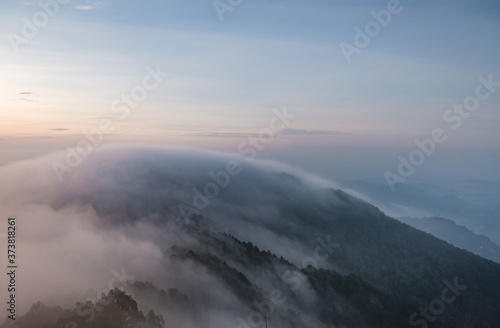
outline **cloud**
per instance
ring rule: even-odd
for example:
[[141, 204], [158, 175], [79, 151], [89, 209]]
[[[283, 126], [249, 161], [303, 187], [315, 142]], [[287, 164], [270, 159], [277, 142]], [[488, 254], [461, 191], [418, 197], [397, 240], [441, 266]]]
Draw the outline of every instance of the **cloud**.
[[76, 9], [81, 10], [93, 10], [102, 8], [107, 6], [107, 4], [103, 2], [91, 2], [85, 5], [79, 5], [75, 6]]
[[109, 116], [105, 116], [101, 117], [94, 117], [89, 119], [96, 120], [111, 119], [116, 119], [115, 117]]
[[[206, 319], [213, 322], [206, 327], [216, 327], [222, 317], [236, 318], [240, 311], [250, 311], [223, 281], [200, 264], [192, 261], [174, 262], [168, 255], [174, 245], [205, 252], [212, 251], [210, 244], [200, 244], [199, 238], [192, 235], [195, 226], [184, 228], [179, 204], [193, 205], [194, 188], [205, 192], [207, 183], [214, 185], [214, 174], [222, 180], [229, 161], [237, 161], [242, 167], [241, 173], [230, 177], [226, 188], [217, 196], [211, 197], [208, 206], [200, 211], [205, 224], [220, 232], [231, 232], [243, 239], [299, 265], [312, 252], [294, 237], [304, 232], [304, 225], [314, 226], [314, 218], [300, 214], [327, 211], [331, 203], [340, 201], [331, 191], [335, 184], [276, 161], [249, 161], [238, 155], [183, 148], [116, 146], [96, 149], [67, 175], [61, 184], [52, 170], [53, 162], [65, 163], [67, 154], [60, 152], [37, 159], [0, 165], [0, 180], [10, 188], [0, 189], [0, 216], [17, 216], [23, 247], [23, 286], [18, 297], [24, 301], [20, 314], [31, 306], [30, 302], [51, 300], [55, 304], [72, 304], [79, 299], [70, 292], [84, 293], [90, 288], [100, 290], [108, 286], [112, 270], [119, 271], [123, 268], [138, 279], [152, 281], [164, 289], [174, 287], [189, 295], [193, 301], [204, 305]], [[251, 272], [236, 261], [229, 261], [254, 283], [261, 282], [268, 289], [274, 288], [283, 282], [266, 271]], [[309, 304], [316, 301], [315, 293], [306, 288], [298, 294]], [[211, 310], [212, 306], [226, 309], [224, 314]], [[0, 284], [5, 284], [6, 277], [1, 276]], [[205, 304], [207, 299], [214, 300], [214, 304]], [[222, 327], [232, 327], [228, 320]], [[290, 306], [296, 304], [290, 299]]]
[[258, 134], [252, 133], [242, 133], [222, 132], [195, 132], [197, 133], [187, 134], [185, 135], [188, 136], [200, 137], [213, 138], [235, 138], [242, 139], [250, 137], [258, 137]]
[[305, 135], [309, 136], [322, 135], [344, 135], [348, 133], [346, 133], [328, 130], [312, 130], [296, 129], [288, 128], [279, 133], [289, 135]]
[[33, 92], [21, 92], [18, 94], [29, 95], [33, 94]]
[[54, 129], [49, 129], [47, 130], [54, 131], [69, 131], [72, 129], [62, 128], [52, 128]]
[[91, 5], [79, 5], [74, 7], [77, 9], [80, 10], [91, 10], [96, 9], [96, 7]]
[[[212, 138], [233, 138], [242, 139], [251, 137], [255, 138], [260, 136], [256, 133], [227, 132], [216, 132], [206, 131], [204, 132], [197, 132], [185, 135], [190, 136]], [[344, 135], [348, 133], [346, 133], [328, 130], [314, 130], [296, 129], [288, 128], [276, 133], [283, 135], [305, 136], [330, 135]]]

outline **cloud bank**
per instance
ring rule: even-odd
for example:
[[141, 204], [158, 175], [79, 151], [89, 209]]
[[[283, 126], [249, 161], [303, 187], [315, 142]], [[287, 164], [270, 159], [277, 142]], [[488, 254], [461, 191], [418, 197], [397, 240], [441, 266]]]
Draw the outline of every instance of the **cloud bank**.
[[[33, 302], [39, 300], [53, 304], [74, 304], [83, 295], [96, 299], [101, 291], [118, 284], [117, 273], [144, 281], [153, 281], [160, 288], [177, 288], [196, 302], [202, 303], [209, 299], [214, 300], [218, 307], [216, 312], [208, 303], [204, 314], [209, 326], [231, 327], [238, 310], [247, 308], [221, 279], [193, 261], [172, 262], [172, 246], [206, 250], [207, 245], [189, 232], [190, 224], [197, 228], [204, 225], [216, 231], [228, 233], [244, 241], [248, 241], [279, 256], [284, 256], [298, 266], [312, 252], [301, 240], [309, 213], [326, 211], [335, 203], [343, 203], [333, 194], [324, 191], [336, 188], [334, 184], [281, 163], [270, 161], [248, 161], [242, 156], [184, 148], [171, 148], [140, 146], [103, 147], [94, 151], [60, 183], [52, 170], [51, 162], [64, 160], [65, 152], [56, 153], [41, 158], [0, 166], [0, 178], [5, 187], [0, 190], [0, 212], [3, 217], [16, 217], [18, 221], [19, 278], [22, 284], [19, 294], [20, 312], [27, 311]], [[229, 162], [237, 162], [241, 169], [239, 174], [230, 176], [216, 197], [205, 196], [209, 201], [208, 205], [186, 220], [179, 209], [181, 204], [192, 206], [198, 189], [202, 194], [207, 183], [216, 183]], [[247, 275], [252, 282], [258, 282], [270, 289], [281, 283], [271, 273], [253, 272], [234, 259], [230, 264]], [[311, 304], [319, 300], [307, 285], [301, 293], [301, 298]], [[307, 222], [307, 226], [312, 227], [322, 222]], [[294, 203], [302, 205], [289, 207]]]

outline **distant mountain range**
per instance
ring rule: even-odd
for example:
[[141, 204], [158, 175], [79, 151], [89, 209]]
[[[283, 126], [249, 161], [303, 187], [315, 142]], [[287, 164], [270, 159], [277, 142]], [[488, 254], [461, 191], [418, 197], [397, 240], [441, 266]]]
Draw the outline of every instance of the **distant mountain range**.
[[441, 217], [449, 219], [460, 225], [464, 226], [476, 234], [486, 236], [496, 244], [500, 246], [500, 182], [475, 181], [471, 180], [450, 182], [442, 185], [427, 183], [413, 183], [397, 184], [395, 192], [391, 192], [387, 185], [362, 181], [351, 180], [341, 183], [342, 188], [351, 191], [375, 205], [389, 215], [396, 217]]
[[438, 238], [448, 242], [457, 247], [464, 249], [488, 259], [500, 263], [500, 246], [494, 243], [487, 237], [474, 234], [472, 231], [463, 226], [456, 225], [452, 220], [437, 217], [415, 218], [401, 217], [397, 219], [415, 228], [429, 233]]

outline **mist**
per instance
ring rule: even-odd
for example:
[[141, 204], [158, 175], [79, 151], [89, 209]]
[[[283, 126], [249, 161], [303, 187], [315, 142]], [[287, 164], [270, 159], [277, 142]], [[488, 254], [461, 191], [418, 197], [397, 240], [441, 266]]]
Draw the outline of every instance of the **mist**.
[[[26, 313], [34, 302], [41, 301], [51, 305], [66, 305], [87, 299], [98, 300], [100, 293], [114, 287], [130, 287], [133, 281], [151, 281], [160, 289], [176, 288], [188, 296], [193, 303], [205, 305], [201, 314], [209, 327], [232, 327], [240, 312], [251, 311], [218, 277], [194, 261], [172, 261], [173, 247], [206, 251], [207, 245], [185, 230], [204, 226], [231, 235], [286, 258], [297, 267], [305, 267], [304, 259], [311, 256], [312, 251], [303, 238], [304, 213], [323, 211], [343, 201], [325, 191], [337, 187], [334, 183], [275, 161], [249, 161], [242, 156], [185, 148], [173, 148], [138, 146], [123, 147], [105, 147], [95, 151], [59, 181], [53, 169], [53, 162], [66, 162], [64, 151], [36, 159], [14, 163], [0, 167], [0, 179], [10, 187], [0, 190], [0, 211], [4, 217], [15, 217], [18, 221], [18, 245], [21, 288], [19, 292], [20, 314]], [[227, 263], [244, 273], [251, 282], [264, 288], [263, 296], [279, 286], [289, 295], [302, 301], [301, 305], [311, 308], [320, 299], [305, 281], [299, 290], [293, 293], [279, 277], [288, 269], [288, 265], [275, 265], [271, 272], [250, 270], [236, 260]], [[220, 192], [200, 197], [209, 201], [202, 209], [194, 201], [198, 191], [203, 195], [206, 185], [218, 181]], [[238, 166], [237, 174], [221, 174], [228, 166], [228, 162]], [[183, 320], [179, 313], [167, 313], [160, 309], [170, 321]], [[221, 177], [231, 177], [227, 181], [214, 180], [214, 173]], [[299, 308], [298, 303], [290, 301], [287, 306]], [[186, 213], [182, 211], [183, 206], [193, 210]], [[319, 267], [332, 267], [327, 263], [320, 263]], [[311, 221], [309, 225], [324, 224]], [[185, 322], [186, 327], [195, 323]]]

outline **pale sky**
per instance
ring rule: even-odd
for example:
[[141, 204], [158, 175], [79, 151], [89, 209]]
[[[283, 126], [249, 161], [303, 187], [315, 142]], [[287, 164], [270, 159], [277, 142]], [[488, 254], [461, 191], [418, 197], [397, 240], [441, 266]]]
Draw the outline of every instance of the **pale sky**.
[[[38, 2], [2, 0], [0, 6], [0, 163], [29, 158], [76, 145], [85, 131], [97, 128], [102, 119], [111, 118], [117, 128], [105, 137], [104, 143], [135, 142], [188, 146], [233, 151], [245, 136], [266, 127], [274, 108], [286, 108], [297, 116], [286, 131], [262, 153], [262, 157], [280, 159], [326, 175], [329, 169], [350, 171], [342, 177], [352, 178], [356, 171], [362, 176], [381, 176], [384, 170], [397, 166], [397, 156], [414, 150], [414, 138], [427, 138], [434, 128], [448, 129], [449, 138], [421, 172], [431, 173], [463, 165], [455, 174], [460, 177], [470, 166], [470, 156], [476, 157], [477, 178], [493, 177], [498, 171], [500, 147], [500, 87], [454, 131], [443, 120], [443, 113], [475, 92], [479, 77], [492, 75], [494, 81], [500, 81], [500, 2], [469, 0], [401, 1], [390, 20], [348, 63], [340, 47], [342, 42], [354, 45], [355, 27], [363, 28], [375, 18], [370, 13], [388, 9], [390, 1], [262, 0], [243, 0], [220, 17], [212, 1], [122, 0], [100, 1], [66, 0], [33, 35], [25, 35], [26, 23], [45, 15]], [[148, 73], [147, 67], [158, 68], [169, 73], [122, 121], [112, 110], [113, 102], [140, 84]], [[24, 41], [13, 45], [13, 35], [23, 37]]]

